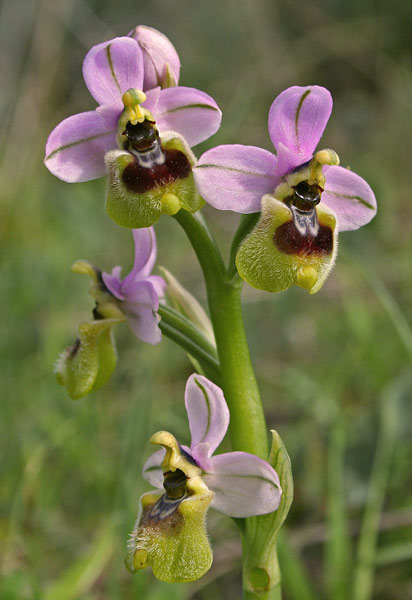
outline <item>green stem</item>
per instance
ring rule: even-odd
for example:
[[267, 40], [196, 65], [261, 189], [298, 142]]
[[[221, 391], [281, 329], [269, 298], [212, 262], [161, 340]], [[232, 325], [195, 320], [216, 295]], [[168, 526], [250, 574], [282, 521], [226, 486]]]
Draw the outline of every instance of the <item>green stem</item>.
[[198, 213], [194, 215], [182, 209], [174, 216], [187, 235], [194, 249], [204, 274], [212, 323], [214, 328], [221, 373], [222, 386], [231, 416], [229, 428], [233, 450], [240, 450], [252, 453], [265, 459], [268, 455], [268, 434], [261, 400], [249, 352], [243, 320], [240, 301], [242, 282], [238, 279], [228, 280], [224, 263], [219, 251], [203, 220]]
[[163, 333], [179, 345], [199, 362], [207, 377], [219, 384], [220, 380], [220, 366], [217, 357], [216, 349], [196, 327], [188, 319], [171, 308], [160, 304], [158, 312], [161, 317], [159, 326]]
[[[241, 307], [241, 297], [242, 281], [237, 274], [235, 263], [236, 248], [247, 233], [256, 217], [243, 219], [233, 242], [230, 265], [227, 271], [220, 253], [200, 214], [193, 215], [181, 209], [175, 217], [186, 233], [195, 251], [204, 275], [211, 318], [214, 330], [221, 374], [221, 384], [230, 412], [230, 422], [229, 429], [233, 450], [249, 452], [267, 460], [269, 455], [268, 432], [258, 388], [250, 356], [244, 325]], [[244, 598], [248, 600], [281, 600], [280, 576], [276, 548], [276, 535], [277, 529], [273, 529], [273, 514], [244, 519], [242, 528]]]

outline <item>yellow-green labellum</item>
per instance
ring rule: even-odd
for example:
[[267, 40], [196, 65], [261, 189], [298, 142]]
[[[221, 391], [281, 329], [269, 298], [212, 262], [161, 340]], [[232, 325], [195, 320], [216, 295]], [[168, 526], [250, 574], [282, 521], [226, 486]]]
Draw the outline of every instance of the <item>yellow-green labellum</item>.
[[[313, 209], [314, 221], [315, 225], [302, 233], [299, 222], [288, 205], [270, 195], [265, 195], [262, 199], [262, 209], [261, 216], [256, 226], [240, 245], [236, 259], [236, 263], [240, 276], [252, 286], [266, 291], [275, 292], [284, 290], [295, 284], [313, 293], [319, 290], [333, 267], [337, 250], [336, 220], [333, 214], [321, 203]], [[303, 214], [302, 219], [308, 218]]]

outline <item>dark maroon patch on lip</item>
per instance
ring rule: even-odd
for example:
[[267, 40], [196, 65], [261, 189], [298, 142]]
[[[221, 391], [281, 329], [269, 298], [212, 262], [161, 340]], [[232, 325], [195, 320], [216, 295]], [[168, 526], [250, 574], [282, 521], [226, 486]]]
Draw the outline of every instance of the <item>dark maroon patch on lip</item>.
[[274, 235], [274, 242], [277, 248], [282, 252], [286, 254], [294, 254], [300, 256], [321, 256], [331, 254], [333, 249], [333, 233], [330, 227], [319, 224], [318, 232], [316, 236], [311, 235], [308, 231], [305, 236], [299, 232], [292, 220], [278, 227]]
[[149, 168], [141, 166], [136, 158], [124, 169], [122, 178], [125, 185], [130, 192], [141, 194], [146, 192], [156, 187], [168, 184], [180, 179], [188, 177], [191, 172], [191, 166], [189, 161], [185, 154], [179, 150], [175, 149], [166, 149], [162, 149], [166, 161], [161, 165], [155, 165]]

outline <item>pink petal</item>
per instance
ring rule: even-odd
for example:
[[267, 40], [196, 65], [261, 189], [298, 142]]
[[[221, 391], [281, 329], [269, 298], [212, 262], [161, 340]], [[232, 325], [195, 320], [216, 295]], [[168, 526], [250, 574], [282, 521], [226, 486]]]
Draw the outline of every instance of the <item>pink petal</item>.
[[274, 469], [265, 461], [251, 454], [243, 452], [232, 452], [212, 457], [213, 472], [202, 475], [205, 483], [215, 494], [212, 504], [213, 508], [229, 516], [236, 517], [246, 517], [273, 512], [279, 505], [281, 494], [279, 478]]
[[142, 473], [144, 478], [153, 486], [158, 489], [163, 488], [163, 472], [161, 466], [163, 460], [165, 455], [165, 448], [161, 448], [153, 453], [145, 463], [143, 467]]
[[132, 270], [126, 279], [132, 276], [139, 279], [150, 275], [156, 262], [157, 254], [157, 248], [155, 232], [153, 227], [147, 227], [149, 228], [134, 229], [132, 230], [134, 241], [135, 250], [134, 263]]
[[117, 266], [112, 269], [111, 275], [105, 272], [102, 272], [102, 278], [104, 283], [107, 288], [114, 296], [120, 300], [124, 300], [124, 296], [121, 289], [122, 283], [120, 275], [121, 273], [121, 266]]
[[377, 211], [377, 207], [375, 195], [367, 182], [354, 172], [339, 166], [331, 166], [325, 172], [326, 182], [325, 189], [320, 200], [334, 212], [337, 217], [339, 231], [355, 230], [369, 222], [375, 215]]
[[310, 160], [326, 126], [332, 110], [333, 101], [330, 92], [321, 86], [307, 86], [303, 87], [293, 86], [280, 94], [274, 101], [269, 112], [269, 133], [272, 141], [277, 151], [278, 161], [276, 175], [283, 175]]
[[[166, 89], [160, 90], [158, 99], [154, 114], [160, 133], [169, 130], [175, 131], [185, 137], [189, 145], [193, 146], [207, 139], [211, 136], [219, 129], [222, 115], [220, 110], [215, 101], [207, 94], [197, 89], [185, 87], [173, 87]], [[150, 109], [147, 102], [143, 105]]]
[[45, 164], [52, 173], [61, 179], [68, 182], [77, 182], [89, 180], [104, 176], [106, 172], [104, 157], [105, 153], [116, 147], [116, 129], [108, 128], [104, 119], [95, 111], [89, 111], [72, 116], [62, 121], [50, 134], [46, 146]]
[[136, 337], [147, 343], [154, 344], [158, 344], [161, 340], [161, 332], [158, 323], [158, 317], [156, 311], [158, 310], [159, 302], [156, 292], [153, 286], [150, 282], [143, 280], [131, 284], [126, 287], [122, 284], [122, 292], [125, 298], [123, 310], [127, 317], [129, 325]]
[[160, 86], [150, 90], [146, 92], [146, 101], [141, 105], [145, 108], [150, 111], [153, 116], [156, 112], [156, 109], [160, 94], [161, 90]]
[[157, 275], [151, 275], [147, 277], [146, 276], [145, 280], [151, 283], [153, 286], [157, 295], [158, 295], [159, 299], [163, 298], [165, 296], [166, 284], [165, 280], [161, 277]]
[[122, 108], [121, 96], [129, 88], [141, 89], [143, 82], [143, 56], [140, 48], [136, 41], [129, 37], [119, 37], [97, 45], [92, 48], [85, 57], [83, 64], [83, 75], [86, 85], [94, 99], [101, 105], [118, 103]]
[[253, 146], [233, 145], [222, 145], [211, 149], [201, 156], [194, 170], [194, 175], [200, 194], [206, 201], [217, 209], [230, 210], [241, 213], [251, 213], [260, 211], [261, 199], [264, 194], [273, 192], [280, 179], [274, 175], [276, 168], [276, 156], [268, 151]]
[[199, 444], [208, 443], [210, 446], [210, 454], [212, 454], [221, 442], [227, 430], [229, 422], [229, 411], [221, 389], [206, 378], [197, 374], [192, 374], [187, 381], [185, 393], [185, 402], [192, 439], [191, 440], [191, 447], [192, 451]]
[[191, 449], [189, 453], [195, 461], [200, 468], [204, 471], [208, 472], [212, 470], [213, 466], [211, 460], [211, 455], [212, 453], [209, 442], [204, 442], [198, 444]]
[[143, 91], [149, 90], [158, 86], [161, 86], [167, 74], [167, 64], [176, 85], [178, 84], [180, 69], [180, 62], [179, 57], [174, 47], [170, 41], [165, 35], [153, 28], [140, 25], [131, 32], [131, 36], [137, 41], [143, 53], [144, 65], [144, 72]]

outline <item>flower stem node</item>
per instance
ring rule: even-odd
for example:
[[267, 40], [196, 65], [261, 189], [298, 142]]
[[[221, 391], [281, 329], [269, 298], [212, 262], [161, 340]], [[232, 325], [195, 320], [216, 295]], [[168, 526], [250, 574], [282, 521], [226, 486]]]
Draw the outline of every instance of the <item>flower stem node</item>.
[[282, 291], [295, 284], [314, 294], [319, 290], [333, 267], [337, 250], [336, 229], [336, 220], [332, 212], [323, 204], [316, 204], [316, 191], [308, 187], [289, 203], [268, 194], [262, 198], [262, 210], [260, 218], [256, 226], [239, 247], [236, 259], [236, 263], [240, 276], [255, 288], [273, 292]]
[[140, 124], [140, 130], [126, 129], [127, 139], [125, 143], [126, 150], [113, 150], [107, 153], [105, 158], [109, 177], [109, 182], [106, 203], [106, 209], [110, 217], [120, 225], [130, 228], [148, 227], [157, 222], [162, 213], [170, 215], [176, 214], [182, 207], [190, 212], [196, 212], [204, 203], [197, 191], [192, 171], [196, 160], [184, 138], [173, 132], [167, 133], [160, 139], [154, 124], [146, 120]]

